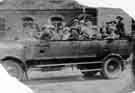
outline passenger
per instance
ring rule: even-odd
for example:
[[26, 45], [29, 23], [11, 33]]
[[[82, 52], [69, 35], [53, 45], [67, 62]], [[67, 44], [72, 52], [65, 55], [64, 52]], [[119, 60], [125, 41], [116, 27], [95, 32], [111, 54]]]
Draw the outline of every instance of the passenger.
[[62, 40], [63, 34], [66, 27], [65, 28], [65, 23], [62, 22], [60, 26], [59, 24], [59, 27], [57, 29], [57, 34], [59, 35], [60, 39], [61, 40]]
[[45, 41], [51, 40], [51, 35], [48, 33], [43, 33], [41, 37], [40, 36], [40, 40], [47, 40]]
[[[63, 19], [64, 21], [63, 17], [59, 16], [61, 17], [57, 16], [59, 17], [52, 17], [51, 20], [51, 25], [54, 27], [50, 29], [51, 31], [52, 36], [52, 40], [62, 40], [63, 32], [63, 30], [65, 26]], [[53, 31], [52, 32], [52, 30], [53, 30]]]
[[114, 39], [119, 39], [120, 37], [120, 36], [117, 32], [117, 25], [116, 21], [112, 21], [112, 24], [110, 28], [114, 31], [112, 32], [113, 36]]
[[34, 39], [38, 39], [39, 38], [39, 34], [40, 30], [37, 24], [35, 23], [33, 18], [29, 17], [24, 17], [23, 19], [22, 17], [23, 25], [23, 29], [24, 33], [25, 33], [32, 39], [33, 38]]
[[80, 27], [79, 19], [77, 18], [76, 17], [73, 21], [73, 23], [71, 27], [70, 26], [71, 30], [70, 28], [70, 32], [71, 36], [70, 34], [70, 40], [78, 40], [79, 39]]
[[117, 28], [116, 27], [116, 22], [115, 21], [111, 21], [110, 23], [109, 21], [108, 30], [108, 34], [107, 32], [108, 35], [106, 39], [110, 39], [108, 38], [113, 39], [118, 39], [119, 37], [119, 36], [116, 32]]
[[107, 22], [106, 23], [106, 30], [105, 28], [106, 32], [107, 35], [111, 33], [110, 24], [111, 26], [111, 21]]
[[79, 19], [77, 18], [76, 17], [73, 21], [73, 23], [71, 27], [73, 28], [73, 27], [77, 29], [81, 28], [80, 27]]
[[79, 40], [79, 29], [73, 28], [71, 28], [70, 33], [71, 34], [69, 40]]
[[70, 30], [70, 28], [66, 27], [63, 31], [62, 41], [63, 40], [69, 40], [71, 35]]
[[57, 33], [57, 29], [53, 26], [50, 26], [49, 28], [49, 32], [51, 37], [50, 40], [61, 40], [61, 36], [60, 38], [58, 31]]
[[82, 20], [82, 23], [80, 20], [81, 26], [81, 35], [82, 33], [81, 38], [84, 39], [89, 39], [93, 37], [91, 36], [93, 36], [95, 32], [93, 32], [93, 27], [92, 22], [88, 20], [89, 21], [85, 22]]
[[99, 39], [97, 40], [102, 39], [102, 35], [100, 31], [98, 31], [97, 26], [93, 26], [93, 30], [92, 28], [93, 31], [91, 39]]
[[80, 20], [80, 22], [79, 22], [81, 27], [85, 26], [85, 21], [84, 20]]
[[79, 40], [85, 40], [89, 38], [89, 37], [86, 30], [89, 30], [87, 28], [84, 20], [80, 20], [80, 31]]
[[73, 23], [71, 27], [69, 27], [75, 29], [80, 32], [80, 22], [78, 18], [75, 18], [73, 21]]
[[100, 32], [102, 36], [102, 40], [103, 39], [107, 37], [107, 23], [105, 24], [100, 28]]
[[45, 25], [45, 26], [42, 27], [40, 34], [40, 39], [43, 40], [50, 40], [51, 39], [51, 35], [49, 29], [49, 27]]
[[117, 29], [116, 26], [116, 21], [111, 21], [109, 25], [109, 29], [112, 29], [115, 33]]
[[[95, 33], [95, 32], [97, 29], [97, 27], [95, 26], [93, 26], [92, 22], [88, 20], [86, 23], [86, 25], [88, 29], [86, 30], [88, 35], [89, 35], [89, 38], [92, 38]], [[94, 30], [93, 31], [93, 29], [94, 29]]]
[[49, 33], [49, 28], [53, 25], [43, 25], [41, 30], [44, 34], [44, 32]]
[[124, 23], [121, 21], [123, 21], [123, 17], [119, 16], [117, 16], [116, 19], [117, 24], [116, 27], [117, 29], [116, 33], [120, 35], [120, 39], [122, 37], [125, 37], [125, 32]]

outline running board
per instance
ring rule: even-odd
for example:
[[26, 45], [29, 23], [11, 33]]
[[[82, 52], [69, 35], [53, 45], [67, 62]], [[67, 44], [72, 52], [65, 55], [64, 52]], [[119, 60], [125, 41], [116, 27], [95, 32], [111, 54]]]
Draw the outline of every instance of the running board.
[[97, 62], [85, 62], [73, 63], [69, 63], [57, 64], [52, 64], [42, 65], [38, 65], [34, 66], [34, 68], [38, 68], [49, 67], [60, 66], [64, 66], [62, 65], [66, 66], [70, 66], [71, 64], [71, 66], [75, 65], [79, 65], [92, 64], [101, 64], [103, 62], [99, 61], [95, 61]]
[[78, 70], [82, 72], [87, 72], [98, 71], [102, 71], [102, 69], [90, 69], [86, 70]]
[[[98, 71], [102, 71], [102, 69], [93, 69], [81, 70], [78, 69], [78, 71], [83, 72], [89, 72]], [[41, 68], [32, 68], [29, 70], [41, 71]], [[59, 70], [54, 70], [57, 71], [61, 71]], [[51, 72], [53, 71], [48, 71]], [[72, 71], [74, 71], [73, 69]], [[47, 70], [46, 72], [48, 72]]]

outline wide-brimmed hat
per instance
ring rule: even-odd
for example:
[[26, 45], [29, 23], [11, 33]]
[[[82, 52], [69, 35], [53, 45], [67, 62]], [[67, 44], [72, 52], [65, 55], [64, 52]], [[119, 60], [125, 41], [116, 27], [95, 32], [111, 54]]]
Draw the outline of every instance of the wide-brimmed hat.
[[33, 21], [35, 20], [31, 17], [23, 17], [22, 20], [25, 21]]
[[74, 22], [78, 22], [80, 20], [78, 18], [74, 18], [73, 20]]
[[116, 19], [124, 20], [123, 19], [123, 17], [121, 16], [117, 16]]
[[85, 23], [85, 21], [84, 20], [80, 20], [80, 23]]
[[50, 16], [50, 21], [64, 21], [64, 17], [61, 15], [54, 15]]
[[69, 31], [71, 29], [69, 27], [65, 27], [64, 30], [65, 31]]
[[113, 21], [106, 22], [106, 24], [112, 24], [112, 23], [116, 24], [117, 22], [113, 20]]

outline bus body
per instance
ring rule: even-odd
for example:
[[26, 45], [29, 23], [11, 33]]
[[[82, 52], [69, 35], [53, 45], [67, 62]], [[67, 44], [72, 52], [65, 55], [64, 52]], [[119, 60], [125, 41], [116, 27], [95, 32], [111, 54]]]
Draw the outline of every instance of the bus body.
[[[120, 73], [124, 70], [124, 66], [126, 59], [130, 57], [131, 51], [131, 41], [126, 37], [132, 33], [131, 28], [132, 20], [130, 16], [120, 9], [104, 8], [92, 8], [79, 5], [68, 7], [68, 2], [66, 6], [60, 6], [45, 8], [42, 7], [38, 8], [32, 7], [18, 8], [12, 7], [7, 9], [3, 5], [0, 11], [0, 58], [2, 63], [5, 68], [11, 67], [16, 68], [16, 73], [11, 72], [12, 75], [16, 77], [20, 80], [22, 80], [24, 76], [30, 68], [35, 68], [44, 71], [47, 69], [50, 71], [56, 68], [61, 69], [67, 65], [76, 66], [80, 70], [81, 70], [84, 76], [90, 76], [94, 73], [100, 71], [98, 72], [103, 72], [103, 75], [108, 78], [114, 78], [118, 77]], [[78, 29], [86, 28], [84, 26], [81, 28], [81, 21], [84, 25], [85, 21], [91, 21], [92, 26], [91, 28], [95, 36], [91, 38], [83, 39], [54, 39], [48, 39], [48, 34], [46, 34], [44, 38], [41, 38], [45, 30], [49, 28], [49, 31], [53, 29], [53, 31], [55, 26], [60, 28], [61, 32], [67, 27], [70, 33], [76, 29], [73, 24], [75, 20], [79, 22], [79, 28], [78, 26], [77, 31], [83, 31]], [[102, 38], [103, 31], [106, 25], [110, 22], [114, 22], [115, 26], [117, 24], [113, 21], [116, 21], [118, 16], [121, 16], [124, 29], [125, 36], [121, 38]], [[38, 37], [32, 37], [28, 35], [29, 33], [27, 29], [26, 25], [32, 25], [32, 29], [37, 30]], [[57, 3], [50, 0], [49, 4], [52, 3]], [[82, 33], [78, 32], [81, 33], [77, 35], [82, 35]]]

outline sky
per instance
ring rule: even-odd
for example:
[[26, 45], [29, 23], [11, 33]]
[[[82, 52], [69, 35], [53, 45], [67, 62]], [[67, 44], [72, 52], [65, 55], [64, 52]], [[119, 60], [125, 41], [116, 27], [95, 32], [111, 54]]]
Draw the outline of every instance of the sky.
[[126, 12], [132, 17], [135, 19], [135, 0], [75, 0], [77, 1], [81, 4], [92, 7], [103, 7], [116, 8], [120, 8], [124, 10]]

